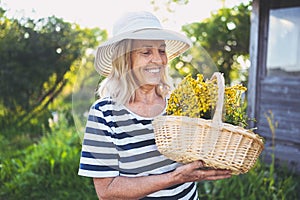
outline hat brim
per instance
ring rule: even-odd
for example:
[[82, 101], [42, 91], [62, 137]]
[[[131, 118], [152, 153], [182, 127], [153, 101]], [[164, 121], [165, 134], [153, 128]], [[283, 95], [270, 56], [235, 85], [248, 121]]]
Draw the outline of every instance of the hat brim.
[[101, 44], [97, 49], [94, 62], [96, 71], [101, 75], [106, 76], [110, 74], [112, 66], [112, 56], [115, 46], [115, 44], [125, 39], [151, 40], [164, 40], [166, 44], [166, 51], [168, 60], [171, 60], [178, 56], [190, 48], [192, 44], [190, 40], [185, 36], [176, 32], [168, 30], [162, 29], [143, 29], [136, 31], [123, 33], [112, 38]]

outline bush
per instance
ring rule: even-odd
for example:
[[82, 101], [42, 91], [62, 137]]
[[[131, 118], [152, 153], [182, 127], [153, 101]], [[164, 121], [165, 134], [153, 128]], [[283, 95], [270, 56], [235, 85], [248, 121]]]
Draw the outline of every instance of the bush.
[[258, 199], [263, 200], [267, 200], [271, 199], [275, 200], [280, 199], [285, 200], [289, 200], [300, 199], [299, 191], [300, 187], [299, 181], [300, 176], [290, 171], [286, 168], [282, 167], [275, 170], [274, 157], [273, 155], [273, 160], [271, 164], [264, 163], [260, 160], [258, 160], [255, 167], [247, 173], [227, 179], [209, 182], [204, 182], [198, 183], [198, 188], [200, 199], [237, 199], [254, 200]]
[[52, 132], [42, 137], [40, 141], [27, 147], [23, 152], [18, 154], [13, 158], [7, 158], [1, 161], [0, 182], [1, 186], [0, 191], [0, 199], [24, 199], [22, 200], [31, 199], [50, 199], [97, 199], [97, 198], [91, 178], [82, 177], [77, 175], [81, 146], [79, 137], [76, 132], [75, 128], [69, 128], [64, 125], [64, 123], [60, 123], [56, 128], [53, 128]]

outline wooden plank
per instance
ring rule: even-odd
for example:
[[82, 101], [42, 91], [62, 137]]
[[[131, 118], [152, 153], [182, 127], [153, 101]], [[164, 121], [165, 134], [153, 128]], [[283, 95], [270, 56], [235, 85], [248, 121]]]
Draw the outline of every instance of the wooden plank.
[[[299, 87], [300, 83], [299, 81], [299, 85], [288, 86], [284, 86], [280, 85], [281, 86], [269, 85], [262, 85], [261, 88], [261, 95], [267, 96], [268, 95], [275, 95], [275, 97], [279, 97], [278, 94], [279, 94], [283, 95], [280, 97], [300, 97], [300, 92]], [[299, 102], [299, 99], [298, 100]]]
[[[279, 94], [277, 96], [262, 96], [262, 98], [260, 100], [260, 106], [258, 107], [265, 107], [272, 108], [275, 110], [287, 110], [291, 111], [295, 109], [296, 109], [295, 112], [299, 112], [300, 108], [299, 110], [300, 104], [299, 99], [298, 99], [291, 97], [292, 98], [283, 97], [283, 95]], [[275, 109], [273, 108], [277, 106], [277, 107], [279, 106], [282, 108]]]
[[258, 132], [260, 132], [264, 137], [271, 138], [271, 132], [265, 115], [270, 111], [274, 114], [274, 120], [278, 122], [278, 126], [276, 129], [276, 140], [280, 140], [285, 141], [288, 143], [293, 143], [300, 144], [300, 99], [299, 101], [300, 93], [300, 78], [287, 79], [286, 77], [265, 77], [260, 83], [260, 92], [259, 107], [257, 115], [257, 127], [259, 128]]
[[274, 165], [285, 166], [289, 165], [289, 169], [300, 172], [300, 165], [299, 161], [300, 155], [300, 150], [299, 146], [288, 145], [279, 141], [276, 141], [274, 151], [270, 141], [269, 141], [265, 144], [265, 148], [263, 151], [261, 156], [263, 160], [269, 163], [272, 161], [271, 155], [275, 155], [276, 160]]
[[[300, 144], [300, 138], [298, 133], [299, 129], [295, 129], [294, 131], [288, 131], [285, 129], [283, 129], [277, 128], [275, 132], [275, 139], [277, 140], [281, 140], [286, 142], [287, 143]], [[272, 138], [272, 134], [270, 129], [268, 126], [260, 125], [258, 129], [254, 131], [263, 137], [267, 140], [271, 140]]]
[[270, 116], [271, 112], [277, 121], [281, 120], [287, 122], [295, 123], [300, 125], [300, 110], [299, 108], [295, 109], [290, 105], [288, 106], [277, 106], [280, 104], [274, 105], [270, 105], [271, 103], [270, 101], [269, 104], [261, 104], [260, 108], [261, 108], [259, 113], [260, 119], [262, 118], [266, 118], [266, 116]]
[[[247, 111], [248, 115], [250, 118], [254, 118], [256, 113], [255, 111], [256, 107], [257, 99], [257, 89], [258, 77], [257, 79], [259, 62], [258, 56], [259, 54], [259, 39], [260, 25], [259, 21], [260, 17], [260, 1], [258, 0], [254, 0], [252, 3], [251, 22], [250, 33], [249, 54], [250, 56], [251, 66], [249, 69], [248, 85], [247, 98], [248, 102]], [[255, 123], [251, 122], [249, 123], [250, 127], [253, 127]]]
[[264, 84], [285, 85], [290, 86], [295, 85], [300, 82], [300, 77], [292, 77], [276, 76], [266, 76], [262, 78], [261, 78], [260, 82]]
[[[276, 135], [282, 139], [286, 139], [286, 140], [295, 142], [300, 143], [300, 128], [299, 117], [300, 119], [299, 113], [294, 113], [294, 117], [288, 117], [282, 112], [281, 111], [277, 112], [277, 110], [272, 110], [273, 116], [274, 117], [273, 122], [274, 126], [276, 121], [278, 124], [278, 126], [275, 130], [277, 134]], [[265, 115], [266, 114], [269, 118], [270, 116], [267, 110], [261, 109], [257, 119], [257, 126], [259, 129], [259, 131], [268, 132], [270, 132], [270, 129], [269, 124]]]

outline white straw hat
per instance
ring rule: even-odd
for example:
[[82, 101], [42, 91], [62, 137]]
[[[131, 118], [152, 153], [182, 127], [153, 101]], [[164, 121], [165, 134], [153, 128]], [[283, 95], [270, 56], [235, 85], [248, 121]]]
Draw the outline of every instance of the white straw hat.
[[113, 37], [109, 39], [105, 42], [100, 45], [97, 49], [95, 59], [95, 68], [97, 72], [101, 75], [106, 76], [111, 72], [112, 55], [116, 44], [121, 41], [125, 39], [157, 40], [164, 40], [166, 44], [166, 51], [168, 59], [171, 60], [186, 51], [192, 44], [190, 40], [185, 36], [176, 32], [169, 30], [163, 29], [161, 25], [159, 20], [154, 15], [149, 12], [140, 11], [138, 12], [129, 12], [125, 14], [114, 24], [113, 29]]

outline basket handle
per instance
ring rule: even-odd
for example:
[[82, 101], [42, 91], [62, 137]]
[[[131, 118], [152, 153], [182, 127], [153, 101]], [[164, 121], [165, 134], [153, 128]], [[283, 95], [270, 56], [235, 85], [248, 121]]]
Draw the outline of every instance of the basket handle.
[[225, 87], [223, 74], [220, 73], [220, 72], [216, 72], [212, 75], [211, 80], [216, 79], [217, 79], [218, 92], [218, 96], [215, 109], [211, 123], [210, 129], [210, 133], [206, 136], [203, 149], [204, 149], [203, 156], [211, 156], [213, 152], [212, 153], [212, 148], [213, 146], [214, 148], [217, 143], [220, 134], [220, 130], [221, 130], [223, 125], [222, 120], [222, 115], [224, 100], [224, 95]]
[[218, 92], [218, 96], [216, 104], [215, 112], [212, 121], [212, 123], [214, 127], [221, 127], [222, 125], [222, 119], [223, 107], [224, 101], [225, 83], [223, 74], [219, 72], [216, 72], [212, 75], [211, 79], [212, 79], [216, 78], [217, 80]]

